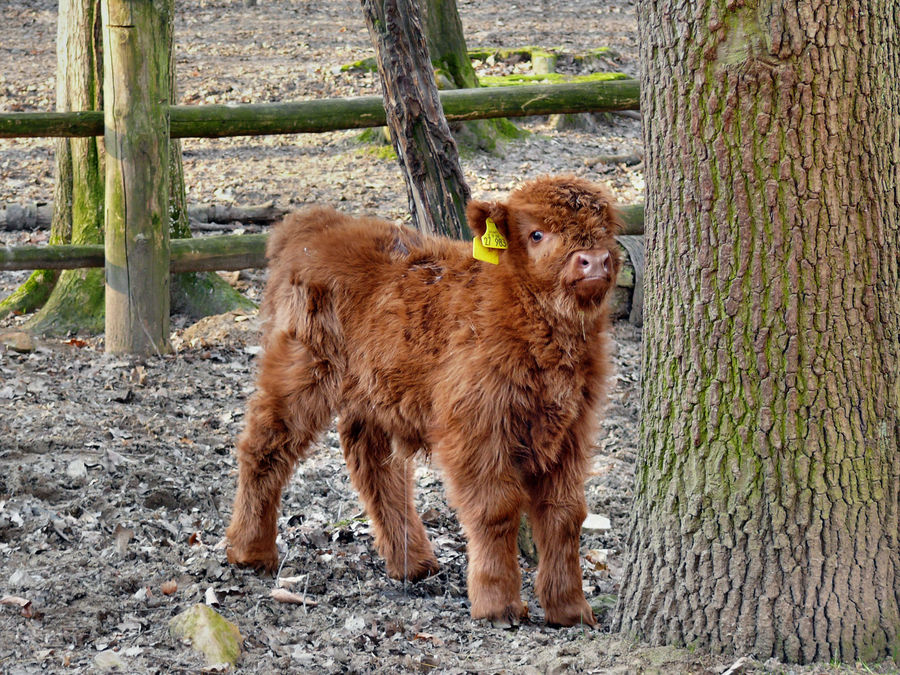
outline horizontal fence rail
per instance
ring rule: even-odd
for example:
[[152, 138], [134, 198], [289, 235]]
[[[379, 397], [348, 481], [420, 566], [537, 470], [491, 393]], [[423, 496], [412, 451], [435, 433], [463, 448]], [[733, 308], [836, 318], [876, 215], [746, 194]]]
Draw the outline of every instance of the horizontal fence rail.
[[[170, 240], [170, 272], [224, 271], [266, 267], [265, 244], [267, 234], [233, 234]], [[27, 245], [11, 247], [0, 247], [0, 271], [44, 269], [67, 269], [104, 267], [104, 245]], [[643, 234], [643, 204], [619, 207], [625, 225], [622, 234]]]
[[[387, 122], [381, 96], [368, 96], [267, 104], [246, 104], [170, 106], [170, 134], [171, 138], [246, 136], [298, 133], [310, 133], [382, 126]], [[565, 84], [494, 87], [441, 91], [440, 98], [446, 118], [454, 121], [567, 113], [639, 110], [639, 84], [635, 79], [616, 80]], [[0, 113], [0, 138], [31, 137], [81, 137], [104, 135], [103, 111], [92, 112]]]
[[[221, 271], [266, 267], [265, 248], [267, 234], [240, 234], [170, 240], [170, 272]], [[103, 244], [95, 245], [32, 245], [0, 248], [0, 270], [67, 269], [103, 267], [105, 263]]]

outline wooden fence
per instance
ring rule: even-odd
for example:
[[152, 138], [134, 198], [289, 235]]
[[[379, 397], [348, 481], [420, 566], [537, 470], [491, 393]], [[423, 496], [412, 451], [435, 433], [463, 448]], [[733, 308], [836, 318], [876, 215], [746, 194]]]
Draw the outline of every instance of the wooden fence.
[[[167, 106], [157, 104], [166, 96], [141, 91], [133, 83], [146, 80], [148, 65], [140, 59], [146, 37], [155, 34], [154, 29], [137, 30], [133, 16], [119, 21], [116, 14], [126, 6], [121, 0], [107, 0], [103, 4], [104, 38], [111, 46], [105, 60], [104, 87], [115, 87], [119, 96], [108, 95], [105, 100], [128, 100], [128, 108], [98, 112], [24, 113], [0, 113], [0, 138], [105, 136], [107, 148], [107, 239], [104, 246], [29, 246], [0, 248], [0, 270], [31, 269], [63, 269], [106, 266], [107, 270], [107, 350], [150, 354], [167, 340], [167, 307], [157, 307], [161, 273], [264, 267], [265, 235], [225, 235], [170, 241], [147, 243], [156, 235], [142, 229], [161, 218], [154, 199], [109, 199], [110, 171], [134, 174], [135, 156], [153, 156], [165, 163], [161, 150], [170, 138], [244, 136], [319, 132], [382, 126], [387, 122], [382, 99], [376, 96], [270, 104]], [[623, 79], [594, 82], [440, 91], [441, 103], [448, 121], [570, 113], [638, 110], [640, 88], [635, 80]], [[133, 288], [142, 288], [141, 308], [124, 307], [114, 312], [119, 318], [166, 314], [161, 327], [122, 325], [113, 329], [122, 335], [110, 337], [110, 278], [116, 286], [111, 290], [127, 305], [137, 298]], [[639, 206], [626, 213], [634, 231], [644, 218]], [[133, 181], [123, 189], [140, 192], [146, 187]], [[168, 73], [151, 73], [153, 80], [163, 83]], [[110, 236], [109, 223], [119, 222], [123, 225]], [[126, 255], [126, 248], [141, 249], [142, 255]], [[148, 25], [159, 19], [150, 14], [142, 19]], [[146, 134], [148, 123], [157, 131]], [[137, 263], [147, 269], [130, 268]]]

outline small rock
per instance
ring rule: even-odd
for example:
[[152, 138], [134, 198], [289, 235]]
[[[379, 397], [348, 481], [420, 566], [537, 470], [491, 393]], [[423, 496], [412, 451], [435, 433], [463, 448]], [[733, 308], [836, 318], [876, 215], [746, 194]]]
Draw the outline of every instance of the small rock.
[[87, 478], [87, 469], [83, 459], [75, 459], [68, 464], [66, 471], [68, 477], [74, 480], [81, 480]]
[[227, 663], [234, 667], [241, 654], [241, 646], [243, 639], [237, 627], [205, 604], [198, 604], [179, 614], [170, 621], [169, 628], [171, 635], [178, 640], [189, 640], [193, 649], [204, 655], [208, 665]]
[[104, 672], [119, 669], [125, 669], [125, 663], [117, 653], [108, 649], [98, 653], [94, 658], [94, 664], [100, 671]]
[[349, 617], [345, 622], [344, 629], [348, 634], [356, 634], [360, 633], [365, 629], [366, 625], [365, 619], [358, 615]]
[[611, 530], [611, 523], [609, 518], [605, 516], [597, 514], [588, 514], [582, 525], [582, 530], [589, 532], [601, 532]]
[[20, 353], [29, 353], [35, 351], [35, 343], [32, 337], [27, 333], [20, 331], [14, 331], [0, 335], [0, 344], [2, 344], [11, 350]]
[[25, 569], [18, 569], [9, 577], [8, 586], [10, 590], [26, 589], [33, 584], [33, 580]]

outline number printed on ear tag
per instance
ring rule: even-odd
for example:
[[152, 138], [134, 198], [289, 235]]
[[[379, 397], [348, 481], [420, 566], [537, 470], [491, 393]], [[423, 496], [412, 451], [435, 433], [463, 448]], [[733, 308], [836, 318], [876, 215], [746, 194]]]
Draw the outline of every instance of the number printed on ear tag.
[[487, 218], [485, 222], [486, 226], [486, 231], [481, 237], [481, 242], [487, 249], [508, 249], [508, 243], [505, 237], [498, 231], [495, 223], [491, 218]]
[[486, 248], [482, 243], [482, 239], [477, 236], [473, 238], [473, 257], [478, 260], [493, 264], [499, 264], [499, 252], [494, 249]]

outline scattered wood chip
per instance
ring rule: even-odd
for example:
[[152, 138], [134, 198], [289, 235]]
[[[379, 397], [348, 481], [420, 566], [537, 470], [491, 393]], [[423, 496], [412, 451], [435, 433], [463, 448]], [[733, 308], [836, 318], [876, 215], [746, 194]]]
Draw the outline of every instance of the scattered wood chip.
[[32, 337], [27, 333], [18, 331], [3, 333], [0, 337], [0, 344], [13, 351], [20, 353], [28, 353], [35, 351], [35, 343]]
[[216, 606], [220, 605], [220, 602], [215, 591], [214, 587], [208, 587], [205, 592], [205, 604], [212, 606]]
[[126, 555], [128, 548], [128, 544], [134, 535], [134, 531], [119, 524], [117, 524], [114, 530], [115, 543], [116, 551], [121, 555]]
[[271, 597], [277, 601], [290, 604], [301, 604], [307, 606], [314, 607], [318, 605], [317, 601], [311, 599], [303, 595], [297, 594], [282, 588], [276, 588], [271, 591]]
[[740, 658], [736, 661], [728, 668], [721, 673], [721, 675], [735, 675], [743, 670], [744, 668], [752, 663], [752, 659], [746, 656]]

